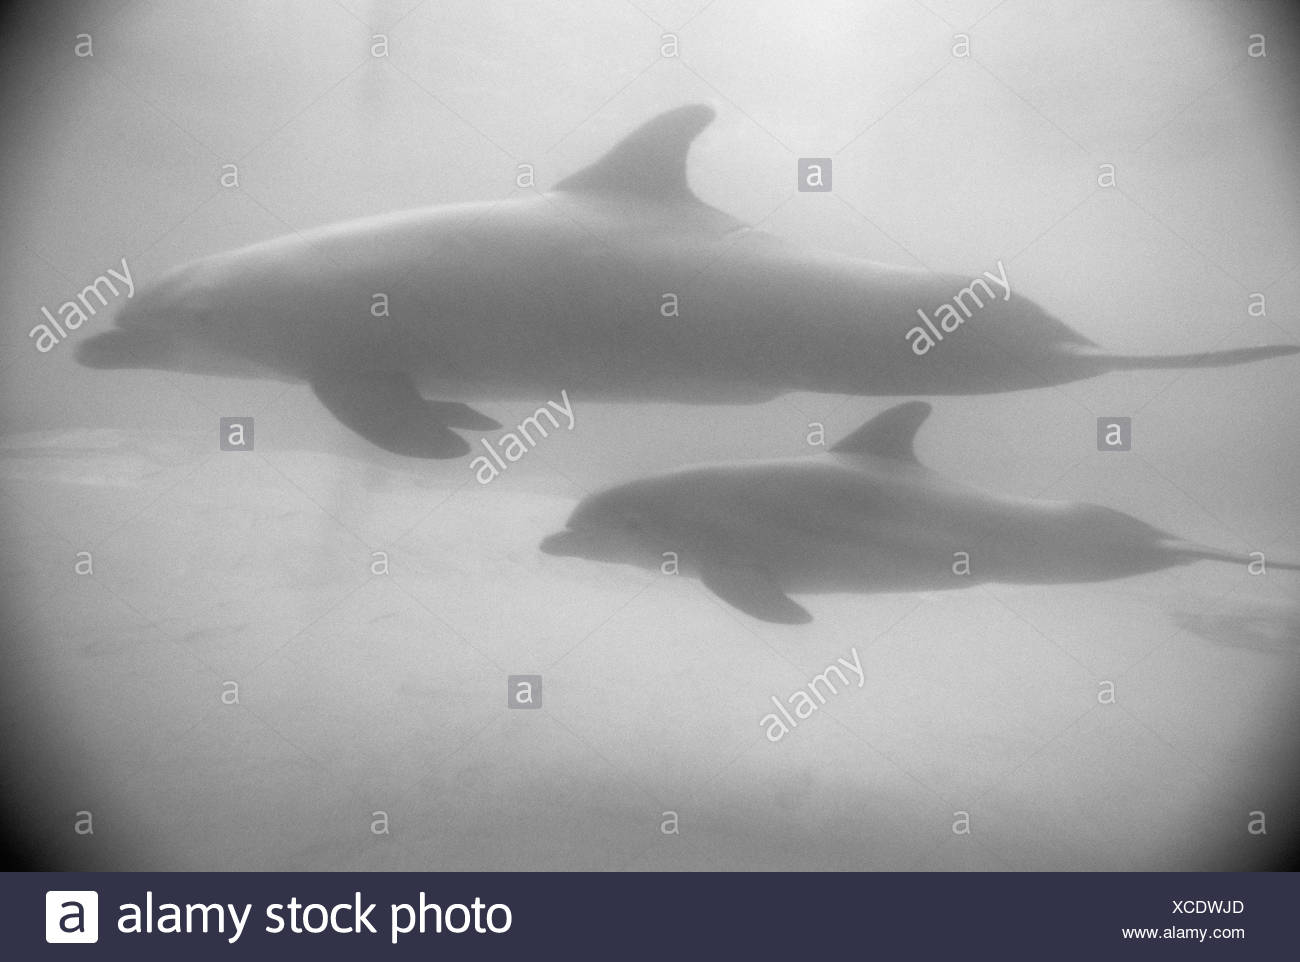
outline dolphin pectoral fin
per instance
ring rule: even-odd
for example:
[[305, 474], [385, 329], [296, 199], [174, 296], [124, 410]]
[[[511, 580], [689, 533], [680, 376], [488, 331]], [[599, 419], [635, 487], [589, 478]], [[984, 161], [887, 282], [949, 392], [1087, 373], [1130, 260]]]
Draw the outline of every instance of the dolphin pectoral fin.
[[701, 577], [702, 583], [721, 599], [736, 608], [760, 620], [782, 624], [806, 624], [813, 620], [809, 612], [786, 595], [782, 589], [761, 569], [747, 565], [736, 565], [713, 562], [705, 565]]
[[470, 444], [449, 429], [443, 419], [446, 412], [461, 415], [465, 412], [484, 418], [465, 406], [447, 402], [431, 402], [419, 395], [408, 375], [391, 371], [354, 374], [336, 372], [311, 379], [312, 390], [328, 410], [345, 425], [378, 447], [403, 456], [431, 459], [447, 459], [461, 456], [469, 452]]
[[461, 402], [436, 401], [426, 400], [425, 404], [433, 417], [446, 426], [465, 429], [492, 431], [502, 429], [502, 424]]

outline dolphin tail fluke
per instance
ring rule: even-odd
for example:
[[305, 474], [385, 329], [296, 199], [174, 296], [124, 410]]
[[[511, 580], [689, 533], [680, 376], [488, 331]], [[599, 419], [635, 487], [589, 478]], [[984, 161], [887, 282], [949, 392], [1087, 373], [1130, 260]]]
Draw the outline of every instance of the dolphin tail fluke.
[[1264, 571], [1271, 569], [1294, 571], [1300, 571], [1300, 563], [1287, 561], [1278, 561], [1260, 553], [1244, 555], [1188, 541], [1172, 540], [1166, 543], [1168, 548], [1186, 562], [1201, 560], [1210, 560], [1245, 566], [1258, 565], [1262, 562]]
[[1180, 369], [1231, 366], [1300, 353], [1300, 346], [1290, 345], [1271, 345], [1265, 346], [1208, 352], [1197, 354], [1140, 356], [1136, 355], [1096, 355], [1092, 356], [1107, 370]]

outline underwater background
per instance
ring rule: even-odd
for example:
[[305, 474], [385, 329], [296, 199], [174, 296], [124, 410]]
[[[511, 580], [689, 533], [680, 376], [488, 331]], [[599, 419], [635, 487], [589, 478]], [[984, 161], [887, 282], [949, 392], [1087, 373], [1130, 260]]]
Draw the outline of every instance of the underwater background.
[[[1107, 583], [800, 598], [817, 620], [799, 628], [761, 623], [722, 605], [694, 580], [541, 555], [536, 546], [589, 491], [685, 463], [814, 455], [813, 424], [833, 442], [898, 399], [795, 394], [751, 407], [592, 403], [488, 486], [477, 484], [466, 461], [414, 462], [375, 450], [336, 422], [301, 384], [77, 367], [72, 342], [38, 353], [28, 332], [51, 311], [125, 256], [139, 285], [192, 258], [334, 221], [414, 206], [515, 197], [518, 164], [533, 164], [540, 190], [592, 160], [646, 118], [682, 103], [708, 102], [719, 114], [689, 155], [690, 184], [703, 201], [789, 240], [865, 258], [974, 276], [1002, 261], [1014, 287], [1111, 352], [1154, 354], [1300, 342], [1300, 197], [1297, 193], [1297, 44], [1285, 4], [1106, 0], [467, 1], [124, 0], [14, 9], [0, 60], [5, 142], [0, 217], [0, 521], [6, 795], [15, 836], [41, 865], [72, 869], [1068, 869], [1238, 869], [1280, 865], [1295, 839], [1300, 577], [1208, 562]], [[1101, 503], [1197, 542], [1300, 559], [1300, 361], [1286, 358], [1226, 369], [1126, 372], [1033, 392], [939, 399], [917, 442], [920, 460], [946, 476], [1002, 493]], [[866, 675], [775, 745], [758, 724], [771, 705], [856, 648]], [[254, 416], [254, 452], [218, 451], [218, 419]], [[543, 676], [541, 711], [507, 709], [507, 675]], [[796, 192], [797, 158], [832, 158], [833, 191]], [[1132, 417], [1133, 451], [1098, 452], [1096, 420]], [[548, 400], [477, 405], [508, 426]], [[108, 328], [105, 309], [68, 340]]]

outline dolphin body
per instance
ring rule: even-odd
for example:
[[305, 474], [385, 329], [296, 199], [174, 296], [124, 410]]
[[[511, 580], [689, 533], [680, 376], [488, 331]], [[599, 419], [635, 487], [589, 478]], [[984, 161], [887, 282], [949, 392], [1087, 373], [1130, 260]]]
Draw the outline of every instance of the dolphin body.
[[689, 144], [715, 117], [709, 106], [689, 105], [658, 115], [626, 137], [597, 162], [563, 180], [548, 193], [507, 201], [434, 207], [331, 225], [204, 258], [175, 269], [125, 304], [113, 329], [80, 343], [76, 358], [92, 368], [149, 368], [306, 382], [337, 419], [381, 448], [412, 457], [449, 458], [467, 454], [470, 445], [450, 428], [493, 429], [501, 426], [464, 401], [546, 397], [565, 388], [578, 399], [738, 403], [765, 401], [789, 390], [868, 395], [936, 395], [999, 392], [1068, 382], [1120, 369], [1219, 366], [1294, 353], [1300, 347], [1259, 347], [1196, 355], [1134, 357], [1109, 355], [1018, 293], [980, 286], [968, 326], [939, 342], [920, 357], [907, 332], [973, 283], [970, 278], [889, 266], [785, 243], [697, 200], [686, 183]]
[[[786, 593], [879, 592], [955, 589], [983, 582], [1034, 584], [1091, 582], [1115, 579], [1207, 559], [1249, 565], [1252, 558], [1185, 541], [1118, 511], [1088, 503], [1038, 500], [993, 494], [943, 478], [916, 461], [912, 440], [931, 409], [927, 402], [910, 401], [886, 410], [822, 455], [801, 459], [700, 466], [637, 480], [590, 495], [572, 512], [566, 530], [549, 536], [539, 545], [544, 554], [632, 564], [661, 572], [669, 559], [729, 604], [761, 620], [787, 624], [807, 623], [812, 616]], [[1300, 571], [1300, 565], [1268, 560], [1266, 566]]]

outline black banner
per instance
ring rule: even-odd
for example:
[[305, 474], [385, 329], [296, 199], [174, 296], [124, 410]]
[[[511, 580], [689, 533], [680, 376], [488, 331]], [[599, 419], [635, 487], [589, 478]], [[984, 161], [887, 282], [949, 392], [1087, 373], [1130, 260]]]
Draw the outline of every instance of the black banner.
[[271, 958], [285, 951], [321, 959], [353, 959], [364, 953], [403, 958], [553, 958], [662, 958], [666, 952], [685, 958], [790, 958], [828, 951], [853, 952], [852, 958], [956, 958], [972, 953], [995, 958], [1201, 958], [1276, 959], [1291, 956], [1295, 946], [1295, 908], [1300, 882], [1294, 874], [572, 874], [358, 874], [10, 873], [3, 877], [6, 956], [18, 959], [70, 956], [61, 943], [94, 944], [83, 956], [144, 959]]

